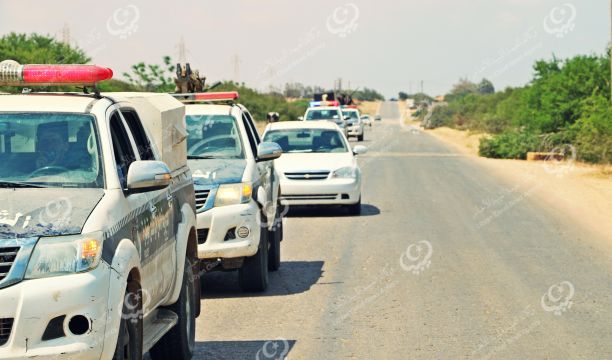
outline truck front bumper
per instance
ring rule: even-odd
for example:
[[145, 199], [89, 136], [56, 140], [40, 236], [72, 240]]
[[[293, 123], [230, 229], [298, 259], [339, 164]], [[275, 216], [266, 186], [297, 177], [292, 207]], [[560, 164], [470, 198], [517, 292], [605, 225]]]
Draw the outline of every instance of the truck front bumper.
[[[198, 258], [203, 259], [231, 258], [250, 257], [257, 253], [259, 245], [261, 226], [259, 215], [259, 208], [253, 199], [249, 203], [245, 204], [216, 207], [198, 214], [197, 215], [198, 241]], [[248, 231], [248, 236], [241, 236]]]
[[[99, 266], [90, 272], [31, 280], [25, 280], [8, 288], [0, 289], [0, 319], [12, 319], [12, 325], [8, 332], [8, 341], [0, 347], [0, 359], [100, 359], [106, 337], [117, 336], [116, 332], [106, 331], [108, 295], [111, 269], [106, 263], [101, 262]], [[76, 335], [71, 332], [69, 323], [76, 317], [81, 320], [87, 319], [84, 335]]]

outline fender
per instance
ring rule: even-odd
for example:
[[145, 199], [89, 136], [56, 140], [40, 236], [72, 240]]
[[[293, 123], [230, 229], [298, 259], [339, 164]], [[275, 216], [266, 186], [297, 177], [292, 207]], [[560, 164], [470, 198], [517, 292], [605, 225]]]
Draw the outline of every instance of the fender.
[[[140, 265], [140, 259], [139, 254], [133, 242], [127, 239], [122, 239], [117, 248], [111, 265], [111, 269], [108, 299], [107, 330], [105, 335], [104, 346], [101, 359], [108, 359], [112, 358], [116, 345], [118, 337], [118, 332], [110, 329], [119, 329], [119, 325], [121, 320], [123, 304], [128, 277], [131, 271], [136, 269], [139, 279], [141, 270]], [[142, 309], [145, 312], [149, 309]]]
[[164, 304], [165, 305], [170, 305], [176, 303], [180, 295], [182, 285], [184, 265], [185, 264], [186, 254], [190, 231], [196, 228], [196, 216], [193, 210], [189, 204], [184, 204], [181, 208], [181, 221], [178, 226], [178, 230], [176, 236], [176, 244], [177, 264], [175, 280], [175, 286], [170, 296]]

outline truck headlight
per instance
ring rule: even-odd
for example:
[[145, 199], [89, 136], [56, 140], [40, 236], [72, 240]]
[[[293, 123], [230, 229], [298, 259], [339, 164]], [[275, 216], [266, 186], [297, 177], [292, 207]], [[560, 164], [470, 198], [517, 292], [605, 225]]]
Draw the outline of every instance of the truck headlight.
[[96, 233], [80, 235], [41, 238], [36, 245], [29, 262], [25, 277], [28, 279], [32, 279], [71, 274], [88, 271], [97, 267], [100, 261], [102, 250], [102, 243], [103, 235], [101, 231]]
[[214, 206], [218, 207], [230, 205], [235, 205], [249, 202], [251, 198], [252, 194], [252, 185], [245, 183], [239, 183], [237, 184], [224, 184], [219, 187], [216, 194]]
[[337, 170], [332, 173], [332, 178], [357, 178], [357, 168], [353, 167], [344, 167]]

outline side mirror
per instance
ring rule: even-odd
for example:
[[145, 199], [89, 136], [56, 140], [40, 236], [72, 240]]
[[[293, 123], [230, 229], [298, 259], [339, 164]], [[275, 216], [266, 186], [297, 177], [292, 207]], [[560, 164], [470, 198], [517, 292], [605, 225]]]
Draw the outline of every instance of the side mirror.
[[304, 119], [304, 117], [303, 116], [299, 116], [298, 119], [299, 121], [303, 121]]
[[360, 145], [358, 145], [353, 148], [353, 154], [356, 155], [362, 155], [367, 153], [368, 149], [366, 146]]
[[271, 142], [263, 142], [259, 145], [258, 150], [257, 157], [256, 161], [259, 162], [273, 160], [279, 158], [283, 152], [281, 147], [277, 143]]
[[154, 191], [163, 189], [168, 187], [172, 179], [171, 172], [167, 165], [163, 162], [159, 161], [135, 161], [130, 166], [128, 171], [127, 182], [128, 191], [135, 193]]

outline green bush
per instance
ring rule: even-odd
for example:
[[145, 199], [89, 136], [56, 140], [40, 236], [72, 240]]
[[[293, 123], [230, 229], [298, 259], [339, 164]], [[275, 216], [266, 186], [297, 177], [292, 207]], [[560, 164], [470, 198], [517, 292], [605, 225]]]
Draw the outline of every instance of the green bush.
[[585, 101], [585, 114], [571, 127], [575, 134], [575, 142], [578, 158], [584, 161], [596, 163], [612, 163], [612, 108], [609, 104], [609, 100], [604, 97], [592, 97]]
[[452, 109], [447, 106], [443, 105], [438, 106], [434, 107], [430, 116], [426, 116], [423, 122], [423, 126], [427, 129], [432, 129], [445, 126], [449, 127], [453, 125], [453, 117], [454, 113]]
[[530, 132], [507, 131], [500, 134], [495, 135], [491, 138], [482, 139], [479, 146], [479, 153], [481, 156], [493, 158], [518, 159], [526, 159], [527, 152], [538, 151], [541, 146], [541, 140], [538, 135]]

